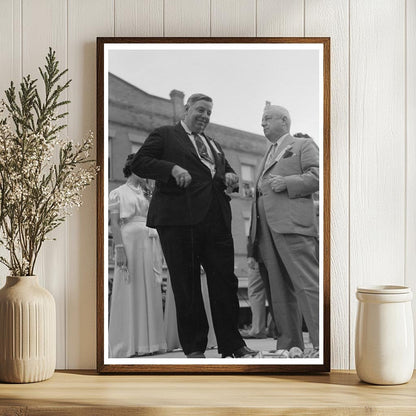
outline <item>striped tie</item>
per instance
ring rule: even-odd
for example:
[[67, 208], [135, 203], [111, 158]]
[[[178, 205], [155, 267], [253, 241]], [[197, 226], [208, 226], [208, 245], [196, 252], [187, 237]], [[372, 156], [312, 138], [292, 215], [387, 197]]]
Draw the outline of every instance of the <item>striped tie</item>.
[[277, 143], [275, 143], [270, 147], [270, 151], [265, 164], [264, 170], [266, 170], [272, 163], [275, 159], [277, 151], [277, 147], [278, 147]]
[[198, 152], [201, 158], [208, 162], [212, 164], [214, 164], [214, 162], [210, 156], [209, 156], [206, 145], [204, 143], [198, 134], [194, 133], [192, 133], [194, 137]]

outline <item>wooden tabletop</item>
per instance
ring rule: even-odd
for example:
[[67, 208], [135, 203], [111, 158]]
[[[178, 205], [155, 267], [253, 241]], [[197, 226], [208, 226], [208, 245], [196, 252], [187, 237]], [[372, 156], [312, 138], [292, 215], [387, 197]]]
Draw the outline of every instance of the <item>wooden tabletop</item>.
[[408, 384], [394, 386], [378, 386], [365, 384], [359, 381], [354, 372], [334, 372], [322, 375], [250, 375], [246, 376], [210, 375], [187, 376], [145, 375], [98, 375], [92, 371], [57, 371], [51, 379], [40, 383], [28, 384], [0, 384], [0, 415], [118, 415], [122, 416], [131, 414], [148, 416], [227, 415], [239, 416], [258, 415], [336, 415], [340, 416], [353, 415], [416, 415], [416, 373]]

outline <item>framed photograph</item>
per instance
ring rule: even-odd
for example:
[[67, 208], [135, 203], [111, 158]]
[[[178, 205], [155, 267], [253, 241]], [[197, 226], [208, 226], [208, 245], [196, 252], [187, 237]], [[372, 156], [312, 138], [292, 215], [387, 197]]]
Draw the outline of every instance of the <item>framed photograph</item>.
[[100, 166], [97, 190], [97, 364], [100, 373], [253, 373], [326, 372], [330, 370], [330, 38], [97, 38], [97, 161]]

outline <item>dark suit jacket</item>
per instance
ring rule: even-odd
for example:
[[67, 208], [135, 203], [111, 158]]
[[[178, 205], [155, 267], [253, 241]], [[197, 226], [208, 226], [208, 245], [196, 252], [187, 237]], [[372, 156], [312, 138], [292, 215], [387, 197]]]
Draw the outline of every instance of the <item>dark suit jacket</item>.
[[[157, 180], [150, 205], [147, 218], [147, 226], [154, 228], [161, 226], [183, 226], [199, 224], [207, 214], [212, 199], [215, 194], [219, 202], [227, 227], [231, 230], [231, 212], [229, 202], [230, 198], [225, 193], [225, 173], [234, 172], [228, 163], [219, 144], [215, 142], [216, 150], [212, 144], [213, 140], [205, 136], [215, 158], [216, 173], [213, 179], [210, 171], [201, 161], [191, 141], [180, 123], [175, 126], [164, 126], [153, 131], [136, 154], [132, 163], [132, 171], [138, 176]], [[174, 164], [188, 170], [192, 178], [190, 185], [186, 188], [180, 188], [171, 174]]]

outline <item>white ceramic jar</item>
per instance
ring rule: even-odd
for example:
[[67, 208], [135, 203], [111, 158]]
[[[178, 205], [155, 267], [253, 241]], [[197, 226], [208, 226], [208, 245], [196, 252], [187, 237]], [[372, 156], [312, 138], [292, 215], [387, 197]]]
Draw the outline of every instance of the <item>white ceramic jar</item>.
[[413, 295], [410, 288], [403, 286], [384, 285], [357, 289], [356, 295], [359, 302], [356, 326], [355, 353], [355, 361], [357, 374], [361, 380], [368, 383], [385, 385], [400, 384], [408, 382], [412, 376], [414, 365], [414, 334], [411, 302]]

